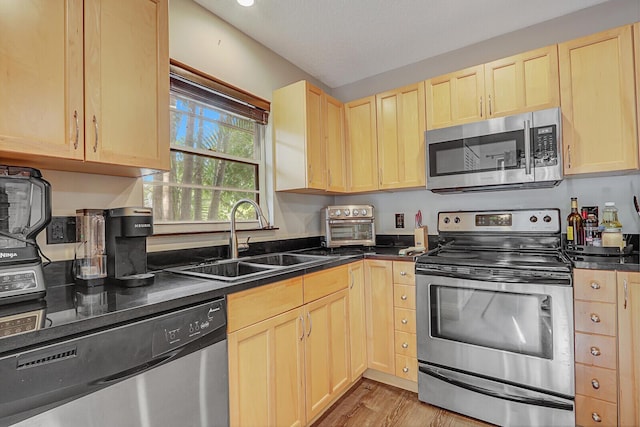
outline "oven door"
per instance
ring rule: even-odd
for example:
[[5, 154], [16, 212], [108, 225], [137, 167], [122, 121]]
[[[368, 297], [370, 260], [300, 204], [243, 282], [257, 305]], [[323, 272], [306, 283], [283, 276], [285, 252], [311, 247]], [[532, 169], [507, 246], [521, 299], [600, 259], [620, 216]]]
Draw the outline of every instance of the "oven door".
[[572, 397], [574, 393], [573, 316], [573, 292], [569, 282], [564, 285], [541, 283], [501, 282], [483, 281], [425, 274], [416, 273], [418, 359], [423, 362], [466, 372], [498, 380]]
[[326, 247], [337, 247], [349, 245], [354, 245], [375, 246], [375, 227], [373, 219], [355, 219], [351, 220], [327, 220], [326, 231]]

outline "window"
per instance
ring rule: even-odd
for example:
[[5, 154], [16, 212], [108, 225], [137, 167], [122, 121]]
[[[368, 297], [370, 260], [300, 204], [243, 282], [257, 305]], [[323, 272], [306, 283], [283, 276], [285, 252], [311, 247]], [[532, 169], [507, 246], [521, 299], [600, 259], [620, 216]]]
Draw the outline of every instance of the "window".
[[[268, 102], [226, 85], [172, 60], [170, 79], [170, 121], [171, 171], [143, 177], [144, 204], [153, 208], [154, 222], [167, 232], [213, 231], [227, 228], [231, 209], [235, 202], [243, 198], [253, 199], [259, 203], [263, 201], [261, 190], [264, 182], [264, 136], [268, 113]], [[239, 207], [236, 213], [237, 220], [256, 220], [255, 210], [248, 203]], [[163, 224], [175, 226], [162, 228]]]

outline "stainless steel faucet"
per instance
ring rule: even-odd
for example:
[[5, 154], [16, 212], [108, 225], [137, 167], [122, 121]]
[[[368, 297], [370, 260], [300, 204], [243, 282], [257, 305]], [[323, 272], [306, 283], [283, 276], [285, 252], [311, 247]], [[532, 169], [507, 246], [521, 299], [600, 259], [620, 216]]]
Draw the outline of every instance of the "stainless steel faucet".
[[253, 200], [244, 198], [237, 201], [233, 206], [231, 210], [230, 217], [231, 215], [230, 225], [231, 229], [230, 234], [230, 255], [232, 260], [238, 258], [238, 243], [236, 233], [236, 223], [235, 216], [237, 209], [240, 205], [244, 203], [248, 203], [252, 205], [256, 212], [258, 219], [260, 229], [268, 228], [269, 225], [259, 205]]

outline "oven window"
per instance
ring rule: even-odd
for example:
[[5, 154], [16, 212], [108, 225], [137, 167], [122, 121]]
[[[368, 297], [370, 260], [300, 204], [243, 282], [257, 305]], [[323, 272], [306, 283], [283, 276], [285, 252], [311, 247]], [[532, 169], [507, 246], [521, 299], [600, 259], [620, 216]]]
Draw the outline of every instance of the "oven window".
[[551, 304], [552, 300], [550, 295], [510, 293], [432, 285], [430, 289], [431, 329], [431, 336], [459, 342], [543, 358], [552, 359], [553, 352]]
[[374, 238], [373, 233], [373, 228], [371, 223], [343, 223], [330, 225], [331, 233], [331, 239], [337, 242], [341, 241], [364, 240], [371, 240]]
[[443, 176], [488, 171], [500, 171], [524, 167], [524, 130], [516, 130], [495, 135], [491, 135], [454, 140], [440, 143], [429, 144], [429, 156], [431, 176]]

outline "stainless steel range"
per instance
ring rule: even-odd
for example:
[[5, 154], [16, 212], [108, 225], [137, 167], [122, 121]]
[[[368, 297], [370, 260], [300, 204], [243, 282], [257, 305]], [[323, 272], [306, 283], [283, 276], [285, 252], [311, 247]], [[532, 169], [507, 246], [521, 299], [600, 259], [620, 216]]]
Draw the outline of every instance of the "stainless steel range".
[[522, 210], [467, 212], [440, 212], [438, 216], [439, 247], [418, 258], [416, 265], [417, 329], [419, 372], [419, 400], [499, 425], [574, 426], [575, 422], [574, 408], [573, 293], [570, 262], [561, 252], [561, 225], [559, 209]]

